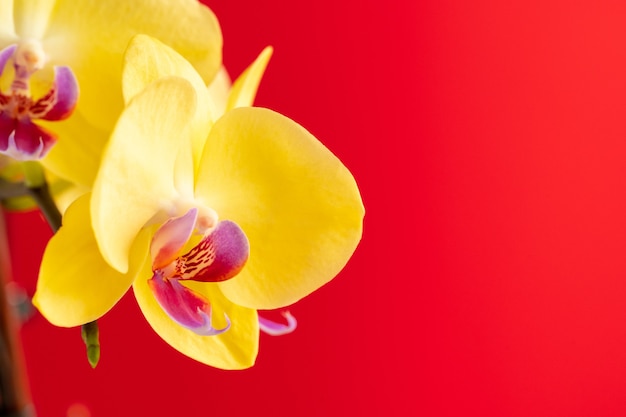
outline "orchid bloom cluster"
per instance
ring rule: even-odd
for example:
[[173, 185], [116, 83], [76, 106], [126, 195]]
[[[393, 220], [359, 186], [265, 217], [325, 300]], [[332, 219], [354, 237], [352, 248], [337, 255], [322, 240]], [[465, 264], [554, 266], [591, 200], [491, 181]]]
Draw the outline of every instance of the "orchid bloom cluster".
[[104, 316], [131, 288], [144, 316], [156, 332], [175, 349], [200, 362], [223, 369], [242, 369], [254, 365], [261, 331], [276, 335], [294, 330], [295, 318], [285, 311], [286, 324], [265, 319], [259, 310], [284, 309], [333, 279], [346, 264], [360, 241], [364, 211], [356, 182], [346, 167], [308, 131], [292, 120], [272, 110], [253, 106], [255, 94], [273, 51], [269, 46], [232, 84], [221, 62], [222, 35], [215, 15], [196, 0], [76, 1], [62, 0], [14, 1], [0, 5], [0, 152], [18, 161], [38, 161], [46, 177], [60, 178], [76, 186], [69, 205], [59, 204], [63, 224], [49, 241], [42, 260], [34, 304], [52, 324], [65, 327], [86, 325]]

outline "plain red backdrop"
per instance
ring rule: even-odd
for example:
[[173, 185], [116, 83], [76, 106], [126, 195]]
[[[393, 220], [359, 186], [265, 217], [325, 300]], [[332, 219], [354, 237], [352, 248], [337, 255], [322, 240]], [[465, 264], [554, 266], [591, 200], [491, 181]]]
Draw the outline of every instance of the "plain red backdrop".
[[[182, 356], [160, 340], [146, 324], [130, 294], [100, 322], [103, 357], [95, 371], [87, 364], [78, 329], [57, 329], [37, 315], [21, 328], [33, 397], [39, 417], [64, 416], [70, 404], [85, 404], [94, 416], [256, 415], [261, 416], [626, 416], [626, 166], [626, 3], [615, 1], [429, 1], [317, 0], [313, 2], [207, 0], [223, 24], [225, 65], [236, 77], [267, 44], [276, 49], [259, 92], [257, 104], [278, 110], [304, 125], [344, 161], [359, 182], [367, 211], [363, 241], [348, 266], [334, 281], [291, 308], [301, 325], [294, 334], [276, 339], [263, 334], [257, 366], [237, 373], [206, 368]], [[32, 292], [39, 258], [47, 235], [37, 215], [20, 216], [10, 215], [15, 278]]]

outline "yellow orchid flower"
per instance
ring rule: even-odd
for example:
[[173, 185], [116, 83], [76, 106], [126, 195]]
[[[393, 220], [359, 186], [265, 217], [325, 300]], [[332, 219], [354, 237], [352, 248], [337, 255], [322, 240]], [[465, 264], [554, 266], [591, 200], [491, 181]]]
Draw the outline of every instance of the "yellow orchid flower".
[[[61, 230], [51, 239], [44, 255], [34, 303], [47, 319], [60, 326], [74, 326], [95, 320], [107, 312], [131, 286], [144, 316], [159, 335], [177, 350], [203, 363], [225, 369], [242, 369], [253, 365], [258, 351], [259, 323], [257, 310], [287, 307], [331, 280], [344, 267], [361, 238], [363, 209], [357, 185], [349, 171], [329, 150], [297, 123], [269, 109], [249, 107], [272, 50], [266, 50], [232, 86], [223, 115], [213, 122], [207, 89], [189, 63], [170, 48], [146, 36], [135, 36], [126, 54], [123, 87], [128, 104], [117, 123], [105, 153], [92, 193], [81, 197], [67, 209]], [[288, 327], [293, 325], [293, 318], [287, 315]], [[281, 330], [265, 326], [268, 332]]]
[[217, 20], [209, 8], [194, 0], [106, 0], [15, 0], [0, 2], [0, 151], [18, 159], [41, 159], [46, 168], [59, 176], [81, 185], [90, 186], [95, 178], [102, 150], [124, 105], [121, 88], [122, 57], [131, 37], [140, 32], [155, 36], [178, 51], [190, 61], [207, 83], [214, 77], [221, 65], [222, 36]]

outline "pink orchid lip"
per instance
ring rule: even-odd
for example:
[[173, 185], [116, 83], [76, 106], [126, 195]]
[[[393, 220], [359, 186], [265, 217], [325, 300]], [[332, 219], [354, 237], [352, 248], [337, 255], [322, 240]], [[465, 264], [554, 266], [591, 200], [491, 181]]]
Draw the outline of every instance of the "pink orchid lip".
[[225, 220], [219, 222], [210, 234], [206, 235], [198, 244], [187, 253], [178, 259], [177, 268], [180, 280], [191, 280], [205, 282], [218, 282], [227, 280], [237, 275], [243, 268], [249, 256], [249, 243], [247, 237], [239, 226], [231, 221]]
[[237, 275], [245, 265], [249, 255], [249, 242], [244, 232], [236, 223], [228, 220], [219, 221], [215, 227], [201, 239], [199, 243], [183, 255], [178, 255], [192, 235], [199, 220], [197, 208], [192, 208], [182, 216], [170, 219], [161, 226], [155, 233], [151, 242], [150, 249], [153, 271], [160, 270], [167, 271], [164, 276], [169, 279], [201, 281], [202, 282], [218, 282], [227, 280]]
[[187, 253], [179, 255], [203, 219], [199, 219], [198, 209], [193, 208], [181, 216], [169, 219], [154, 234], [150, 247], [153, 275], [148, 283], [160, 306], [176, 323], [201, 335], [216, 335], [228, 330], [230, 323], [227, 316], [228, 325], [223, 329], [214, 329], [211, 324], [211, 305], [207, 298], [183, 285], [180, 281], [189, 280], [210, 283], [220, 282], [233, 277], [239, 273], [244, 266], [249, 256], [249, 242], [241, 228], [232, 221], [221, 221], [211, 230]]
[[227, 321], [227, 325], [221, 329], [217, 329], [211, 325], [211, 306], [208, 299], [181, 284], [178, 280], [164, 278], [158, 270], [148, 282], [149, 286], [154, 294], [157, 301], [161, 307], [175, 322], [199, 335], [206, 336], [214, 336], [226, 332], [230, 327], [230, 320], [226, 314], [225, 317]]
[[1, 115], [0, 118], [0, 153], [3, 153], [17, 160], [25, 160], [40, 159], [44, 157], [56, 142], [55, 135], [32, 122], [30, 119], [16, 121], [13, 119], [8, 119]]
[[[11, 90], [7, 95], [0, 91], [0, 152], [19, 160], [30, 160], [43, 158], [56, 142], [57, 138], [53, 133], [32, 122], [38, 119], [54, 121], [66, 119], [74, 110], [77, 103], [79, 92], [77, 79], [70, 68], [62, 66], [55, 67], [55, 77], [51, 88], [45, 95], [35, 101], [28, 94], [28, 80], [31, 73], [14, 63], [16, 70], [16, 76], [11, 86]], [[0, 75], [8, 63], [15, 53], [18, 45], [12, 45], [0, 51]]]
[[261, 331], [272, 336], [280, 336], [285, 335], [291, 333], [296, 330], [297, 326], [297, 321], [295, 317], [288, 311], [284, 311], [280, 314], [287, 320], [286, 324], [276, 322], [263, 317], [260, 314], [258, 318], [259, 322], [259, 327]]
[[71, 115], [77, 103], [79, 91], [77, 80], [71, 69], [65, 66], [58, 66], [54, 68], [55, 70], [55, 76], [53, 85], [47, 94], [34, 103], [30, 110], [31, 117], [52, 121], [65, 119]]

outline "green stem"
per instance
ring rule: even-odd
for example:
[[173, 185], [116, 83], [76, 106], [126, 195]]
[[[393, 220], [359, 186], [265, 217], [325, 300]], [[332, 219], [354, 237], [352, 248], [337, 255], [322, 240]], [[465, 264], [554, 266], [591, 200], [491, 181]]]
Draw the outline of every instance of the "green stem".
[[52, 197], [48, 184], [44, 183], [45, 184], [35, 187], [28, 187], [29, 193], [36, 202], [49, 225], [55, 233], [59, 230], [62, 224], [62, 216]]
[[30, 188], [34, 187], [38, 187], [43, 185], [47, 183], [44, 172], [43, 168], [39, 162], [35, 161], [24, 161], [21, 163], [24, 176], [24, 181], [26, 186]]
[[25, 185], [30, 195], [34, 199], [55, 234], [62, 225], [62, 216], [52, 197], [42, 166], [37, 161], [24, 161], [22, 165], [25, 178]]
[[29, 194], [28, 188], [24, 184], [11, 182], [5, 180], [0, 177], [0, 200], [6, 200], [18, 197], [21, 197]]
[[100, 355], [99, 330], [96, 320], [89, 323], [84, 324], [81, 328], [81, 332], [82, 338], [86, 346], [87, 352], [87, 357], [90, 364], [94, 369], [99, 361]]

